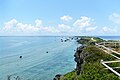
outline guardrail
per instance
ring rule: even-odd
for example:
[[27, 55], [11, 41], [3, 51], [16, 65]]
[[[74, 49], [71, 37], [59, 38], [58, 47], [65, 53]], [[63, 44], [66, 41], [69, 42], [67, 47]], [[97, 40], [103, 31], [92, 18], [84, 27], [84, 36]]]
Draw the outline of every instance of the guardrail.
[[[111, 49], [106, 47], [103, 45], [97, 44], [96, 42], [96, 47], [97, 45], [100, 49], [109, 54], [119, 60], [109, 61], [105, 61], [101, 60], [101, 62], [104, 66], [115, 74], [120, 77], [120, 73], [119, 73], [112, 68], [115, 68], [115, 67], [111, 68], [113, 67], [111, 67], [106, 64], [111, 63], [116, 63], [120, 62], [120, 58], [117, 56], [110, 53], [111, 52], [115, 53], [119, 55], [120, 55], [120, 53], [117, 52]], [[104, 48], [106, 50], [103, 50]], [[102, 47], [103, 49], [101, 49]], [[116, 69], [117, 68], [118, 68], [117, 66]], [[120, 67], [119, 67], [119, 68], [120, 68]]]

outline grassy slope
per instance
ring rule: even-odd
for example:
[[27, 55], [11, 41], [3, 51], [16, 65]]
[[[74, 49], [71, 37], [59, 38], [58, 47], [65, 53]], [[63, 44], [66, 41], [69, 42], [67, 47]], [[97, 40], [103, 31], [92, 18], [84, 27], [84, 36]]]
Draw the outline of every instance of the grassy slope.
[[90, 55], [86, 57], [83, 65], [82, 66], [82, 70], [81, 75], [77, 76], [76, 75], [75, 70], [64, 75], [62, 79], [63, 80], [120, 80], [118, 76], [114, 75], [113, 73], [108, 70], [103, 69], [105, 68], [100, 62], [101, 59], [106, 60], [104, 61], [111, 60], [116, 60], [108, 54], [105, 53], [94, 46], [90, 46], [88, 47], [85, 49], [84, 49], [83, 53], [88, 51]]

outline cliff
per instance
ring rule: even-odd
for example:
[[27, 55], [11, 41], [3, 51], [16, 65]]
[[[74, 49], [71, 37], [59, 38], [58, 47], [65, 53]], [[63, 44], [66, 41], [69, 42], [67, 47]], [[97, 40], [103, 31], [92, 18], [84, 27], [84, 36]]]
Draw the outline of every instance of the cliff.
[[79, 75], [81, 71], [82, 66], [84, 59], [88, 54], [88, 52], [84, 53], [82, 53], [85, 47], [86, 46], [81, 46], [79, 47], [78, 47], [74, 55], [75, 59], [74, 60], [76, 63], [76, 74]]
[[112, 73], [108, 70], [107, 69], [105, 70], [103, 65], [100, 63], [101, 59], [106, 61], [111, 60], [115, 60], [115, 58], [111, 56], [108, 54], [107, 54], [98, 48], [94, 45], [94, 41], [96, 42], [105, 41], [99, 38], [84, 37], [84, 39], [82, 36], [82, 39], [78, 39], [77, 42], [79, 43], [81, 43], [86, 46], [81, 46], [77, 48], [75, 53], [74, 56], [75, 57], [74, 60], [76, 63], [76, 68], [72, 71], [67, 73], [67, 74], [60, 76], [60, 79], [59, 77], [56, 79], [54, 80], [120, 80], [120, 78]]
[[111, 56], [110, 55], [105, 53], [98, 48], [94, 46], [92, 46], [82, 47], [84, 46], [77, 48], [77, 50], [74, 56], [75, 56], [75, 62], [77, 63], [76, 65], [76, 69], [62, 76], [61, 80], [119, 80], [119, 77], [115, 75], [108, 70], [105, 70], [103, 65], [100, 62], [101, 59], [108, 61], [106, 60], [115, 60], [115, 58]]

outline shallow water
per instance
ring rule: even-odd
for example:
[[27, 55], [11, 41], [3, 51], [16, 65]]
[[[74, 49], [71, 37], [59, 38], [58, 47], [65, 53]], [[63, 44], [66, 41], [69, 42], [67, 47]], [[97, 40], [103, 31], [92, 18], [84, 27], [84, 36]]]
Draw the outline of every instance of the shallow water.
[[[77, 45], [78, 44], [74, 41], [61, 42], [60, 39], [63, 37], [0, 37], [0, 80], [8, 80], [6, 79], [10, 78], [10, 80], [15, 80], [15, 78], [20, 78], [20, 80], [52, 80], [56, 73], [57, 74], [64, 74], [74, 69], [75, 64], [73, 54], [74, 56], [74, 50], [76, 49]], [[23, 56], [24, 57], [20, 59], [19, 56]], [[45, 52], [49, 51], [48, 52], [48, 53]], [[65, 40], [65, 37], [64, 38]]]

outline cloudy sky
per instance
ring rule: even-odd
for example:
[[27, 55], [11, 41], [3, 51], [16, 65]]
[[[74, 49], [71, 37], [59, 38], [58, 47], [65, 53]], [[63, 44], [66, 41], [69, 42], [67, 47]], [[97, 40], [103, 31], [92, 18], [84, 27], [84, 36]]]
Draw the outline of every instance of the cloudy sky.
[[71, 35], [81, 35], [102, 36], [108, 36], [106, 35], [116, 36], [120, 35], [120, 0], [0, 0], [0, 36], [42, 36], [47, 35], [52, 36], [50, 35], [57, 36], [64, 35], [62, 36]]

